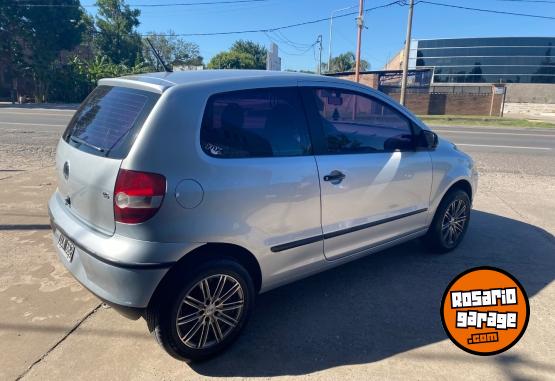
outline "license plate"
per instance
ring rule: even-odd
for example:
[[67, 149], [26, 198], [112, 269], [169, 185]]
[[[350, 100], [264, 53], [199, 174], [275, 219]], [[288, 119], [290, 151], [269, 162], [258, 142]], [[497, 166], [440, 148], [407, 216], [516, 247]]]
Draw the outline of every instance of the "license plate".
[[60, 234], [58, 241], [58, 246], [62, 249], [67, 260], [70, 262], [72, 261], [75, 249], [75, 244], [71, 241], [61, 233]]

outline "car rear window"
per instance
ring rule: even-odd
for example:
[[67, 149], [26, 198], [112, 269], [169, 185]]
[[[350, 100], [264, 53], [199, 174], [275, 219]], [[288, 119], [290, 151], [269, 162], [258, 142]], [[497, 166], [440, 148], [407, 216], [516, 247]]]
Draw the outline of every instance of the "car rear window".
[[70, 122], [63, 136], [64, 140], [73, 146], [81, 150], [95, 155], [121, 159], [127, 155], [133, 143], [145, 120], [159, 98], [159, 94], [130, 88], [107, 86], [98, 86], [85, 100]]

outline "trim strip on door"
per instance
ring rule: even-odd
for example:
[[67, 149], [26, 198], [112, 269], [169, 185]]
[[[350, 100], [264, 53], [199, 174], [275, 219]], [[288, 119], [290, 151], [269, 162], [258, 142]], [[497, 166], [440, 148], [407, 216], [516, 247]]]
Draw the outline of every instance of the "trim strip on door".
[[279, 252], [302, 246], [320, 241], [324, 239], [327, 239], [369, 228], [404, 218], [425, 212], [429, 209], [423, 208], [414, 211], [383, 219], [335, 231], [312, 237], [305, 238], [300, 240], [274, 246], [269, 249], [273, 252]]

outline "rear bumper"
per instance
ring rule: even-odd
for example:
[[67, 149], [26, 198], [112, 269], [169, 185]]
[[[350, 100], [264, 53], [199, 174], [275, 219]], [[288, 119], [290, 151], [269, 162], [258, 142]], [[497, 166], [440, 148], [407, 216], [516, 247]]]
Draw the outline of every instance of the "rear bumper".
[[[85, 287], [101, 299], [121, 312], [125, 316], [135, 318], [140, 316], [142, 309], [146, 308], [156, 288], [173, 263], [190, 249], [185, 244], [148, 242], [115, 235], [107, 236], [92, 229], [76, 218], [69, 212], [56, 192], [51, 198], [48, 206], [53, 234], [53, 243], [60, 260], [72, 275]], [[63, 234], [75, 244], [75, 250], [71, 263], [67, 260], [62, 250], [57, 244], [60, 234]]]

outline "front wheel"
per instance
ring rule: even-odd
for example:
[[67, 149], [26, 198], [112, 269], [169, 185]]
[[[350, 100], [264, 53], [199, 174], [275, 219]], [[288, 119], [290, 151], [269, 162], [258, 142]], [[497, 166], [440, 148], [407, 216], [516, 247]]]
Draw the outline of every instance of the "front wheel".
[[446, 195], [439, 205], [431, 225], [424, 239], [425, 242], [433, 251], [442, 253], [454, 250], [461, 242], [467, 230], [470, 218], [471, 203], [468, 194], [461, 190], [453, 190]]
[[202, 264], [181, 280], [177, 277], [172, 281], [170, 287], [175, 290], [167, 290], [170, 296], [165, 298], [160, 304], [149, 311], [149, 325], [160, 345], [172, 356], [179, 359], [204, 360], [214, 356], [229, 346], [238, 336], [245, 324], [252, 310], [255, 294], [252, 280], [248, 272], [239, 264], [231, 260], [218, 260]]

